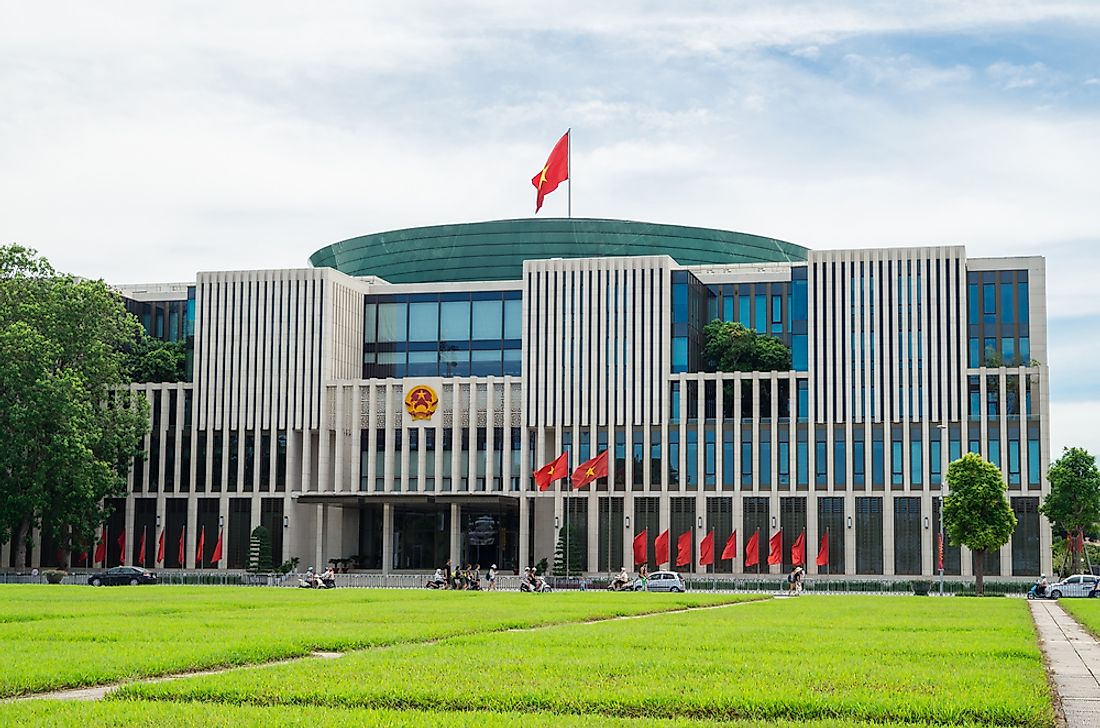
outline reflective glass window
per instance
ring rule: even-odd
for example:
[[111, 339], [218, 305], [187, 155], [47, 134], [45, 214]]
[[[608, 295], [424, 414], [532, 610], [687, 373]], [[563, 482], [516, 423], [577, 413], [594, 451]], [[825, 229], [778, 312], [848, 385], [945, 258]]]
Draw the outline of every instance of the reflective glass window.
[[366, 303], [364, 311], [364, 343], [373, 343], [375, 340], [377, 312], [377, 304], [373, 303]]
[[976, 324], [980, 323], [979, 318], [979, 310], [978, 287], [975, 283], [968, 284], [968, 324]]
[[521, 339], [522, 304], [522, 300], [506, 300], [504, 303], [504, 339]]
[[473, 301], [472, 306], [472, 339], [482, 340], [502, 339], [502, 301]]
[[688, 288], [687, 283], [674, 283], [672, 292], [673, 314], [673, 323], [688, 323]]
[[406, 303], [383, 303], [378, 305], [378, 328], [377, 341], [382, 342], [403, 342], [407, 339], [406, 328]]
[[674, 337], [672, 344], [672, 370], [674, 373], [681, 372], [686, 372], [688, 368], [688, 341], [686, 337]]
[[470, 301], [445, 301], [440, 304], [440, 339], [446, 341], [464, 341], [470, 339]]
[[1001, 322], [1008, 324], [1013, 323], [1016, 309], [1013, 299], [1014, 285], [1010, 283], [1000, 284], [1001, 298]]
[[438, 318], [439, 304], [435, 302], [415, 302], [409, 304], [409, 323], [408, 340], [418, 342], [430, 342], [438, 340]]
[[796, 334], [792, 336], [792, 366], [797, 371], [808, 371], [808, 336], [805, 334]]
[[751, 314], [750, 297], [746, 295], [740, 295], [738, 298], [738, 318], [740, 323], [747, 328], [751, 328]]
[[1032, 485], [1038, 485], [1040, 482], [1040, 449], [1038, 439], [1028, 439], [1028, 483]]
[[1029, 302], [1028, 285], [1025, 281], [1017, 284], [1018, 288], [1017, 302], [1019, 315], [1018, 319], [1020, 323], [1029, 323]]
[[765, 295], [758, 293], [755, 297], [755, 302], [754, 323], [753, 328], [759, 332], [763, 333], [767, 333], [767, 299]]
[[910, 464], [911, 478], [911, 484], [918, 485], [923, 483], [923, 472], [922, 461], [923, 449], [921, 440], [916, 439], [911, 442]]

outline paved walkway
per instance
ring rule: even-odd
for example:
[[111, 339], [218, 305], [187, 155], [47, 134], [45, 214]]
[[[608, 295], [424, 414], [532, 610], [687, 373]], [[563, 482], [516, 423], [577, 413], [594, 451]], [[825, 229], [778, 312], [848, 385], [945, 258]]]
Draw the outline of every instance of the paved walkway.
[[1092, 728], [1100, 725], [1100, 643], [1055, 601], [1036, 600], [1028, 602], [1040, 637], [1040, 645], [1045, 655], [1052, 683], [1059, 696], [1067, 728]]

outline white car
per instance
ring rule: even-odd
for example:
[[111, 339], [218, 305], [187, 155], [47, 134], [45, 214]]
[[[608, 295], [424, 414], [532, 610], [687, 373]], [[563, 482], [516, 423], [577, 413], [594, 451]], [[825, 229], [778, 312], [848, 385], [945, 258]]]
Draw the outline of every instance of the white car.
[[647, 588], [648, 591], [658, 591], [681, 592], [685, 592], [685, 584], [683, 578], [677, 572], [662, 571], [658, 571], [649, 576]]
[[1097, 587], [1098, 577], [1091, 575], [1074, 575], [1054, 584], [1050, 585], [1047, 592], [1051, 598], [1056, 599], [1063, 597], [1088, 597], [1093, 590]]

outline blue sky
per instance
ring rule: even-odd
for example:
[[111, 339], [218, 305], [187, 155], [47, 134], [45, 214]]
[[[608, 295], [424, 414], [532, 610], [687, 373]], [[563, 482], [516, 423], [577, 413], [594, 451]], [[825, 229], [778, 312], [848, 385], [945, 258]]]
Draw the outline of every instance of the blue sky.
[[[1053, 451], [1078, 443], [1100, 453], [1100, 387], [1093, 372], [1100, 357], [1100, 301], [1094, 280], [1100, 265], [1100, 2], [640, 2], [593, 8], [591, 3], [327, 3], [318, 7], [286, 2], [34, 3], [0, 0], [0, 240], [32, 244], [65, 270], [118, 282], [187, 280], [198, 270], [304, 266], [310, 252], [334, 240], [397, 227], [531, 215], [535, 199], [529, 181], [564, 128], [574, 128], [574, 214], [718, 227], [778, 237], [814, 248], [965, 244], [971, 256], [1043, 255], [1048, 262]], [[550, 197], [542, 214], [564, 215], [564, 196]]]

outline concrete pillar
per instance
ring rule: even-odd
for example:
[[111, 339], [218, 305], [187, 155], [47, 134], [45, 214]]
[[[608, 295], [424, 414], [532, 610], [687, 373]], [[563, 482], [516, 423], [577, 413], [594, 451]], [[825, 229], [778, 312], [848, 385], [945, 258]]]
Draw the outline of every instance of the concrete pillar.
[[855, 515], [855, 496], [850, 491], [845, 495], [844, 518], [844, 527], [842, 533], [844, 539], [845, 567], [845, 575], [851, 576], [856, 573]]
[[530, 564], [530, 535], [529, 522], [530, 518], [529, 513], [531, 505], [530, 500], [526, 495], [519, 496], [519, 521], [518, 536], [519, 540], [518, 553], [518, 565], [522, 567]]
[[[135, 505], [133, 494], [126, 498], [124, 507], [125, 511], [125, 530], [126, 538], [125, 542], [126, 548], [122, 563], [128, 565], [133, 565], [133, 559], [132, 559], [134, 539]], [[32, 566], [38, 566], [41, 549], [36, 547], [33, 554]], [[112, 545], [108, 544], [108, 555]], [[117, 542], [113, 545], [117, 548]]]
[[821, 535], [818, 522], [818, 494], [812, 491], [806, 495], [806, 528], [805, 557], [806, 561], [805, 568], [807, 574], [818, 574], [821, 568], [816, 565], [816, 558], [820, 544]]
[[[670, 497], [668, 491], [665, 491], [660, 494], [659, 501], [659, 518], [658, 535], [666, 530], [670, 530], [671, 516]], [[671, 568], [671, 563], [675, 558], [675, 537], [670, 531], [668, 540], [668, 557], [669, 561], [663, 562], [666, 568]], [[657, 563], [657, 569], [662, 568], [661, 563]]]
[[[921, 575], [933, 575], [938, 576], [938, 570], [936, 566], [936, 547], [938, 531], [938, 523], [933, 523], [932, 514], [933, 497], [939, 497], [925, 490], [921, 500]], [[925, 523], [929, 524], [927, 529]]]
[[382, 573], [387, 574], [392, 571], [393, 559], [394, 531], [394, 519], [393, 504], [387, 502], [383, 504], [382, 545]]
[[315, 508], [316, 516], [316, 536], [314, 544], [314, 553], [313, 564], [318, 570], [323, 569], [323, 552], [328, 526], [326, 516], [326, 506], [322, 504], [318, 504]]
[[595, 573], [599, 571], [598, 553], [599, 543], [599, 497], [595, 489], [595, 482], [589, 485], [590, 490], [587, 500], [588, 515], [587, 530], [587, 573]]
[[198, 499], [196, 495], [192, 494], [188, 499], [186, 523], [185, 564], [185, 568], [193, 569], [197, 567], [195, 558], [197, 545], [198, 533], [198, 509], [197, 505]]
[[460, 561], [462, 561], [461, 544], [461, 505], [456, 502], [452, 502], [450, 516], [450, 557], [455, 568], [459, 568]]
[[896, 494], [889, 491], [883, 496], [882, 516], [883, 550], [883, 575], [892, 577], [895, 573], [895, 540], [894, 517], [895, 511], [894, 498], [904, 496], [903, 492]]

